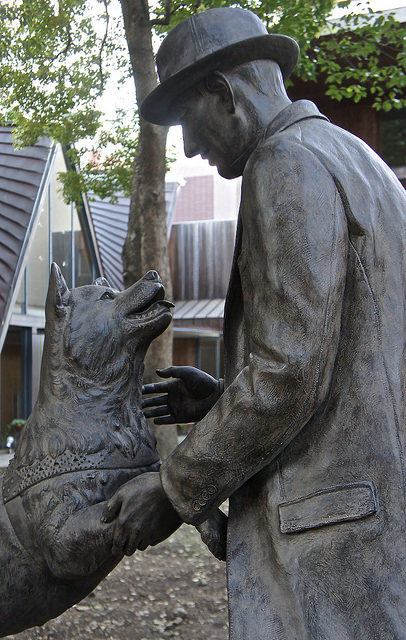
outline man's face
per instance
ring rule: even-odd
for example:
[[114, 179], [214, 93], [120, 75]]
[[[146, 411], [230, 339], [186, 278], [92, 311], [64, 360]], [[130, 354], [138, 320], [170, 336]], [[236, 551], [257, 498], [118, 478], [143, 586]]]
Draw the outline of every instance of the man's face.
[[220, 175], [229, 179], [236, 177], [231, 165], [244, 149], [243, 135], [241, 136], [241, 124], [235, 114], [230, 114], [225, 105], [221, 100], [218, 95], [200, 91], [199, 88], [192, 88], [178, 99], [173, 108], [182, 127], [185, 154], [188, 158], [199, 154], [204, 158], [208, 159], [210, 165], [216, 165]]

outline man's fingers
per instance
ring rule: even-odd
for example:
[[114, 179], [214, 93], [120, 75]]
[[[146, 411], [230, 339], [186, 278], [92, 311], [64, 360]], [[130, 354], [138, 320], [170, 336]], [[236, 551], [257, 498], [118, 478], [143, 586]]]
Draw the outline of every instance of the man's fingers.
[[142, 400], [142, 408], [144, 408], [154, 406], [160, 406], [167, 405], [168, 403], [168, 396], [166, 393], [165, 395], [152, 397], [153, 398], [149, 398]]
[[101, 517], [101, 521], [104, 523], [110, 523], [116, 518], [120, 511], [122, 505], [122, 501], [121, 497], [117, 496], [113, 496], [113, 497], [107, 504], [105, 508]]
[[159, 425], [172, 424], [176, 424], [179, 422], [173, 416], [169, 415], [168, 415], [164, 417], [159, 417], [154, 419], [154, 424]]
[[176, 377], [174, 374], [174, 370], [176, 367], [171, 366], [163, 369], [157, 369], [156, 372], [160, 377], [167, 378], [172, 377]]
[[159, 416], [164, 416], [169, 414], [169, 408], [167, 404], [166, 406], [148, 409], [144, 410], [143, 412], [145, 417], [147, 418]]
[[136, 551], [139, 545], [139, 541], [140, 533], [138, 529], [134, 529], [130, 534], [126, 543], [124, 547], [123, 551], [125, 555], [130, 556]]
[[138, 541], [137, 548], [138, 550], [142, 551], [146, 550], [146, 549], [149, 545], [149, 543], [145, 542], [145, 541], [141, 539]]
[[156, 372], [160, 377], [169, 378], [169, 377], [183, 379], [189, 380], [191, 376], [196, 375], [196, 372], [201, 373], [193, 367], [187, 366], [172, 366], [165, 369], [157, 369]]
[[142, 394], [166, 393], [167, 393], [169, 389], [169, 382], [159, 382], [157, 383], [153, 383], [147, 384], [142, 387]]
[[115, 556], [123, 555], [123, 550], [126, 545], [128, 537], [121, 526], [117, 523], [115, 527], [113, 538], [112, 547], [112, 554]]

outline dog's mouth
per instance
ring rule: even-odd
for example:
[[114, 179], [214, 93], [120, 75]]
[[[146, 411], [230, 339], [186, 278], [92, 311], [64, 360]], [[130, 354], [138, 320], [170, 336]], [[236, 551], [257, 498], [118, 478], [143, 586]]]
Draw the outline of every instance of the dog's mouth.
[[164, 314], [170, 314], [170, 309], [176, 306], [171, 302], [164, 299], [164, 288], [162, 287], [156, 292], [152, 298], [145, 302], [142, 306], [138, 306], [127, 314], [127, 319], [133, 324], [139, 325], [147, 323]]

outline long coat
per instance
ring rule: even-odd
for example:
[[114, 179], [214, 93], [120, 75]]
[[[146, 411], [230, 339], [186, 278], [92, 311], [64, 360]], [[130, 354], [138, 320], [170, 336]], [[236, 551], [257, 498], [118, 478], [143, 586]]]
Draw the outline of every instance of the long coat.
[[406, 198], [403, 188], [383, 161], [362, 141], [332, 124], [308, 101], [295, 102], [278, 114], [245, 167], [235, 253], [225, 313], [224, 331], [226, 372], [225, 392], [213, 408], [162, 466], [163, 486], [185, 522], [197, 523], [231, 494], [228, 536], [228, 577], [230, 612], [230, 637], [234, 640], [397, 640], [406, 639], [405, 431], [406, 227]]

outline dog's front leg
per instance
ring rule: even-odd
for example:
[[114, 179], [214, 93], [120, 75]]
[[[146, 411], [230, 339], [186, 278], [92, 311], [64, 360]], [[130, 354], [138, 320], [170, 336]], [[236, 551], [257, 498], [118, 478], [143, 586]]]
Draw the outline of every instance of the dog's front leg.
[[[102, 502], [82, 509], [69, 516], [66, 521], [60, 529], [56, 528], [53, 535], [42, 549], [47, 563], [52, 573], [60, 579], [73, 579], [90, 575], [96, 571], [107, 561], [112, 561], [112, 547], [114, 523], [108, 524], [102, 523], [101, 519], [106, 503]], [[122, 557], [118, 556], [117, 561]]]

